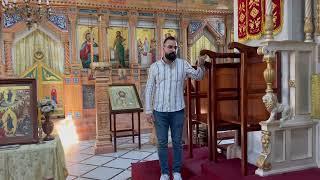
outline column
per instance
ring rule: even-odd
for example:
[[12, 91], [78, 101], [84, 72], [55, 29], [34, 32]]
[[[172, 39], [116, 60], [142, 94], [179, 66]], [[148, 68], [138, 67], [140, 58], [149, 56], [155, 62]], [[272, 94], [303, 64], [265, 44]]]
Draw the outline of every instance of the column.
[[312, 0], [305, 0], [305, 22], [304, 26], [305, 38], [305, 42], [313, 42], [312, 34], [313, 30], [312, 15], [311, 17], [312, 7]]
[[108, 88], [111, 83], [110, 73], [111, 69], [110, 65], [105, 62], [99, 62], [97, 63], [93, 63], [92, 65], [92, 69], [94, 73], [96, 78], [95, 83], [95, 91], [96, 97], [100, 97], [95, 99], [96, 109], [96, 140], [94, 148], [95, 152], [95, 154], [101, 154], [113, 152], [113, 145], [111, 140], [110, 123], [110, 108], [109, 99]]
[[320, 36], [320, 0], [317, 0], [316, 7], [316, 29], [315, 32], [316, 30], [316, 35], [319, 36]]
[[182, 47], [180, 47], [182, 51], [182, 57], [183, 59], [187, 59], [188, 57], [188, 50], [187, 37], [188, 37], [187, 35], [188, 31], [189, 19], [185, 18], [181, 18], [180, 22], [181, 32], [181, 37]]
[[3, 47], [2, 49], [2, 43], [0, 43], [0, 78], [4, 77], [5, 75], [5, 71], [4, 67], [5, 67], [2, 60], [2, 51]]
[[129, 59], [130, 57], [129, 62], [131, 67], [134, 66], [136, 66], [138, 63], [137, 54], [136, 37], [136, 33], [137, 17], [137, 12], [135, 11], [130, 11], [129, 14], [129, 28], [130, 46], [129, 46], [131, 50], [130, 49]]
[[71, 72], [70, 56], [70, 46], [69, 37], [67, 33], [66, 35], [64, 35], [63, 39], [64, 49], [65, 55], [64, 60], [65, 58], [64, 65], [64, 74], [65, 74], [69, 75]]
[[[273, 66], [275, 59], [275, 52], [271, 50], [269, 50], [265, 47], [259, 47], [257, 51], [259, 55], [263, 55], [263, 61], [266, 63], [267, 67], [264, 71], [263, 73], [265, 81], [267, 85], [266, 94], [262, 97], [263, 102], [265, 105], [268, 112], [271, 113], [271, 110], [273, 110], [273, 104], [278, 102], [277, 97], [273, 92], [272, 85], [273, 82], [275, 77], [275, 72], [273, 68]], [[262, 147], [262, 151], [259, 156], [257, 160], [256, 164], [258, 168], [256, 171], [257, 174], [262, 175], [265, 171], [269, 171], [272, 167], [270, 161], [271, 163], [271, 152], [270, 145], [272, 140], [271, 139], [271, 128], [268, 127], [268, 123], [275, 120], [270, 117], [268, 120], [260, 123], [260, 124], [262, 128], [261, 134], [262, 133], [261, 141]]]
[[9, 77], [13, 77], [14, 75], [12, 64], [12, 50], [13, 38], [14, 34], [12, 33], [3, 33], [2, 35], [4, 42], [4, 50], [5, 64], [5, 68], [6, 76]]
[[77, 64], [77, 58], [76, 41], [76, 25], [77, 15], [74, 13], [70, 13], [72, 14], [68, 14], [68, 16], [70, 23], [71, 39], [72, 44], [71, 48], [72, 52], [71, 64]]
[[165, 21], [164, 16], [164, 14], [160, 13], [158, 15], [157, 13], [156, 26], [157, 43], [157, 60], [162, 58], [162, 54], [163, 40], [164, 42], [163, 35], [163, 26]]
[[272, 5], [272, 0], [266, 0], [266, 10], [265, 19], [266, 17], [265, 24], [265, 40], [268, 41], [275, 39], [273, 37], [273, 22]]
[[[99, 49], [99, 57], [100, 55], [99, 61], [102, 62], [109, 62], [110, 60], [109, 53], [109, 47], [108, 49], [106, 41], [107, 37], [106, 32], [108, 17], [104, 15], [99, 15], [98, 22], [99, 20], [98, 32], [99, 30], [99, 40], [100, 44]], [[109, 60], [107, 60], [107, 56], [108, 58]]]

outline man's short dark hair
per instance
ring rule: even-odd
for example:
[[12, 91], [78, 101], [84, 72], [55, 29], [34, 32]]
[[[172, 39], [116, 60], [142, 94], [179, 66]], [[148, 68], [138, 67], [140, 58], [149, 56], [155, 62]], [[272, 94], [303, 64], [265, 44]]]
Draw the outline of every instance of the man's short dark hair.
[[175, 37], [171, 36], [167, 36], [169, 37], [166, 37], [163, 43], [164, 45], [168, 40], [177, 41]]

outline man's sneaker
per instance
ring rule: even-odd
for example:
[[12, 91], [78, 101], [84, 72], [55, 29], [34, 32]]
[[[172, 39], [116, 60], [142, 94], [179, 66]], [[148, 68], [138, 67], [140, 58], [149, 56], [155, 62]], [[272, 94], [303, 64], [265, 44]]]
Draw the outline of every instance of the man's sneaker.
[[169, 180], [170, 179], [168, 174], [162, 174], [160, 178], [160, 180]]
[[173, 173], [173, 180], [182, 180], [181, 174], [177, 172]]

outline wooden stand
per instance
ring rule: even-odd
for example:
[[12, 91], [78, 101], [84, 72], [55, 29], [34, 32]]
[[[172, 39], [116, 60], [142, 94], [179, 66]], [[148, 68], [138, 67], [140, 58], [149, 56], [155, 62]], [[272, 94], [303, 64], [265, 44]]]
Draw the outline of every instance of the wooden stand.
[[[134, 144], [135, 140], [135, 136], [138, 136], [139, 146], [139, 150], [141, 147], [141, 141], [140, 128], [141, 130], [140, 112], [143, 112], [143, 109], [142, 104], [137, 91], [135, 84], [113, 84], [109, 86], [109, 89], [110, 105], [110, 130], [112, 138], [113, 138], [114, 150], [116, 153], [117, 149], [116, 138], [121, 137], [128, 137], [132, 136], [133, 142]], [[125, 129], [117, 130], [116, 125], [116, 114], [129, 114], [131, 113], [132, 114], [131, 123], [131, 128], [129, 129]], [[134, 124], [134, 113], [138, 113], [138, 131], [135, 131]], [[113, 130], [112, 128], [113, 125]]]
[[[131, 128], [129, 129], [125, 129], [117, 130], [116, 127], [116, 115], [119, 114], [125, 114], [123, 113], [110, 113], [110, 129], [113, 139], [114, 146], [114, 150], [115, 152], [117, 151], [117, 147], [116, 138], [121, 137], [128, 137], [132, 136], [132, 140], [134, 144], [135, 142], [135, 136], [138, 136], [139, 149], [141, 149], [141, 135], [140, 130], [141, 128], [140, 123], [141, 125], [140, 116], [140, 112], [144, 111], [142, 110], [140, 111], [136, 111], [138, 115], [138, 130], [136, 131], [134, 127], [134, 113], [136, 112], [132, 112], [131, 124]], [[132, 132], [130, 133], [125, 133], [127, 132]], [[119, 134], [117, 136], [117, 133], [121, 133]], [[112, 130], [112, 126], [113, 124], [113, 128]], [[113, 115], [113, 119], [112, 117]]]

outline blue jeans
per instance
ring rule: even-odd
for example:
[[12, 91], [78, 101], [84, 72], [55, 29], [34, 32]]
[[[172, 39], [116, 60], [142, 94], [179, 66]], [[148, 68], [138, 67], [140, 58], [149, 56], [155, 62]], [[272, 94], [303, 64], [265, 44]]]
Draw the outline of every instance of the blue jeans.
[[168, 161], [168, 131], [170, 126], [173, 149], [173, 172], [178, 172], [180, 173], [182, 162], [182, 136], [184, 120], [184, 110], [179, 110], [181, 111], [171, 112], [161, 112], [155, 111], [153, 112], [155, 120], [155, 126], [158, 143], [158, 152], [161, 170], [161, 174], [169, 174]]

